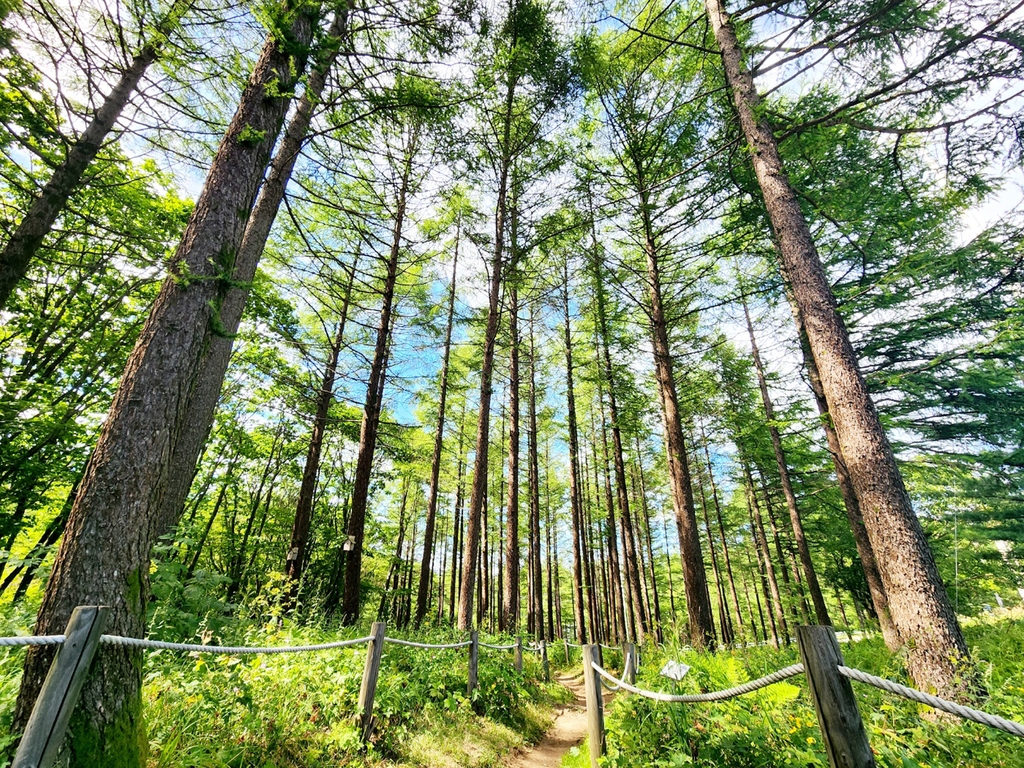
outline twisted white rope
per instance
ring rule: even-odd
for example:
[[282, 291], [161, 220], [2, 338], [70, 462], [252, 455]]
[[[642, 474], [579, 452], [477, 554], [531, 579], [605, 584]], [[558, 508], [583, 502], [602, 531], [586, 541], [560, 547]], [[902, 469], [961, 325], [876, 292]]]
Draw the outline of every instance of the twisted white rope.
[[273, 654], [309, 652], [348, 647], [362, 644], [372, 640], [374, 636], [369, 636], [348, 640], [315, 645], [299, 646], [263, 647], [228, 646], [217, 646], [168, 642], [108, 635], [101, 635], [101, 643], [158, 650], [171, 650], [231, 655], [252, 654]]
[[799, 675], [804, 671], [803, 664], [792, 665], [766, 676], [729, 689], [701, 694], [679, 695], [668, 694], [641, 689], [611, 675], [595, 663], [590, 665], [603, 677], [613, 682], [623, 689], [649, 699], [673, 703], [694, 703], [715, 701], [728, 699], [751, 692], [794, 676]]
[[421, 643], [389, 637], [385, 637], [385, 643], [389, 643], [408, 647], [430, 649], [448, 649], [466, 647], [472, 644], [471, 640], [449, 644], [431, 644]]
[[1024, 724], [1009, 720], [978, 710], [957, 704], [864, 672], [860, 670], [839, 665], [838, 670], [843, 676], [878, 688], [913, 701], [919, 702], [954, 715], [1007, 732], [1020, 737], [1024, 737]]
[[46, 635], [36, 636], [31, 636], [0, 637], [0, 647], [38, 646], [59, 645], [64, 643], [66, 639], [64, 635]]
[[615, 651], [613, 650], [618, 650], [618, 649], [612, 646], [606, 645], [602, 643], [599, 643], [600, 647], [605, 649]]
[[479, 645], [488, 648], [498, 650], [512, 650], [515, 646], [514, 644], [510, 645], [495, 645], [481, 642]]
[[[602, 677], [601, 682], [604, 687], [611, 691], [616, 691], [621, 689], [621, 685], [609, 683]], [[631, 654], [627, 652], [623, 665], [623, 674], [625, 674], [625, 670], [629, 668], [630, 658], [631, 660]]]

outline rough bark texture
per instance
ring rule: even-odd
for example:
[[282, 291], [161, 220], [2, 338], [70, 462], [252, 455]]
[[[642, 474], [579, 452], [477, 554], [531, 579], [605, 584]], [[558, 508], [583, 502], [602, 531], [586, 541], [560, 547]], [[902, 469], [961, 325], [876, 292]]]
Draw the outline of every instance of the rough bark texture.
[[804, 574], [814, 607], [818, 625], [832, 625], [811, 558], [796, 497], [792, 485], [780, 432], [775, 422], [774, 405], [771, 399], [748, 305], [745, 298], [742, 303], [765, 415], [782, 488], [790, 518], [790, 522]]
[[[176, 440], [181, 433], [188, 398], [204, 348], [216, 325], [216, 314], [256, 192], [265, 171], [288, 105], [288, 98], [267, 95], [269, 87], [286, 94], [305, 66], [303, 54], [307, 49], [313, 31], [313, 15], [302, 6], [287, 29], [268, 38], [240, 100], [239, 107], [221, 143], [165, 281], [131, 355], [77, 495], [38, 616], [37, 633], [60, 634], [76, 605], [109, 605], [108, 633], [144, 637], [150, 550], [161, 530], [158, 513]], [[139, 651], [112, 647], [97, 656], [68, 733], [72, 765], [138, 766], [145, 762], [140, 699], [142, 656]], [[48, 667], [53, 650], [33, 649], [27, 654], [14, 727], [24, 725]]]
[[397, 279], [407, 201], [418, 140], [418, 129], [412, 126], [407, 137], [403, 170], [397, 193], [391, 247], [385, 270], [381, 307], [374, 352], [361, 422], [359, 448], [353, 482], [352, 501], [347, 532], [353, 547], [346, 558], [344, 587], [341, 606], [341, 621], [349, 626], [359, 619], [362, 551], [368, 500], [390, 344], [395, 290]]
[[193, 480], [199, 457], [209, 437], [221, 390], [248, 295], [267, 241], [310, 124], [313, 110], [321, 98], [327, 76], [339, 53], [340, 42], [347, 29], [347, 13], [343, 10], [338, 12], [328, 33], [330, 42], [321, 49], [317, 65], [312, 68], [304, 91], [289, 122], [247, 223], [234, 261], [231, 279], [219, 307], [219, 330], [208, 341], [195, 383], [189, 396], [188, 411], [181, 434], [174, 447], [167, 489], [162, 500], [158, 525], [162, 533], [170, 530], [179, 520]]
[[448, 387], [449, 362], [454, 322], [454, 313], [459, 244], [461, 233], [461, 224], [457, 229], [451, 281], [449, 290], [448, 307], [438, 406], [438, 416], [435, 433], [427, 511], [415, 619], [415, 626], [419, 627], [427, 611], [433, 559], [434, 535], [439, 487], [439, 480], [443, 443]]
[[759, 99], [751, 74], [744, 66], [740, 45], [719, 0], [706, 0], [707, 12], [722, 55], [726, 78], [732, 91], [742, 130], [752, 151], [752, 160], [796, 304], [800, 307], [809, 342], [839, 441], [858, 499], [889, 603], [893, 622], [908, 649], [907, 666], [917, 686], [954, 698], [981, 690], [981, 683], [970, 667], [970, 654], [922, 529], [911, 504], [891, 448], [868, 390], [795, 192], [782, 163], [776, 139], [770, 127], [758, 118]]
[[884, 640], [889, 650], [896, 651], [902, 644], [898, 632], [892, 621], [888, 601], [871, 544], [867, 534], [856, 493], [840, 449], [839, 440], [832, 423], [817, 367], [808, 347], [806, 334], [798, 307], [791, 301], [794, 319], [800, 339], [805, 366], [835, 469], [838, 483], [864, 575]]
[[57, 166], [0, 253], [0, 310], [5, 306], [18, 283], [27, 273], [33, 257], [65, 207], [68, 200], [77, 188], [83, 175], [98, 153], [149, 68], [160, 57], [164, 41], [192, 4], [192, 0], [177, 0], [153, 32], [153, 41], [146, 44], [134, 58], [105, 99], [80, 137], [75, 141], [63, 162]]

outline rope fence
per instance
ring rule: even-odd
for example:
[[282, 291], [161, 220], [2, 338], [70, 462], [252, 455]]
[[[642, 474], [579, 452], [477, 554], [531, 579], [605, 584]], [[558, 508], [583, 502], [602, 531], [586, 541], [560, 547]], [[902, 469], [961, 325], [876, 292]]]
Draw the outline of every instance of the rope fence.
[[60, 645], [64, 643], [66, 639], [64, 635], [44, 635], [40, 636], [26, 636], [0, 637], [0, 647], [44, 646], [55, 645]]
[[[226, 646], [175, 642], [102, 634], [109, 611], [107, 607], [81, 606], [74, 609], [64, 634], [52, 635], [0, 637], [0, 647], [61, 646], [39, 693], [19, 745], [14, 764], [50, 768], [57, 758], [69, 720], [95, 654], [101, 645], [105, 645], [157, 651], [176, 651], [200, 654], [243, 655], [301, 653], [322, 651], [367, 645], [367, 653], [356, 713], [363, 742], [369, 739], [374, 726], [373, 704], [384, 644], [390, 644], [418, 649], [447, 649], [468, 648], [467, 699], [472, 700], [477, 687], [479, 647], [515, 651], [514, 662], [517, 672], [523, 672], [522, 653], [524, 646], [521, 636], [511, 645], [482, 643], [476, 630], [471, 631], [469, 640], [451, 643], [426, 643], [386, 636], [384, 622], [373, 623], [371, 634], [361, 637], [318, 644], [290, 646]], [[539, 654], [545, 681], [550, 681], [546, 642], [527, 648]]]
[[373, 635], [349, 640], [312, 645], [296, 646], [254, 647], [244, 646], [220, 646], [199, 644], [177, 643], [146, 639], [133, 638], [111, 635], [101, 635], [100, 643], [125, 647], [133, 647], [151, 650], [169, 650], [227, 655], [296, 653], [313, 652], [362, 645], [373, 639]]
[[863, 683], [913, 701], [927, 705], [950, 714], [1024, 738], [1024, 724], [1008, 720], [990, 713], [964, 706], [870, 674], [857, 669], [839, 665], [838, 670], [840, 674], [849, 679]]
[[631, 677], [632, 649], [624, 646], [624, 669], [622, 678], [614, 676], [599, 664], [599, 649], [607, 646], [595, 644], [583, 645], [583, 669], [586, 694], [591, 767], [597, 768], [605, 750], [605, 736], [601, 690], [624, 691], [652, 700], [668, 703], [707, 703], [728, 700], [801, 675], [806, 677], [811, 698], [814, 704], [826, 751], [831, 756], [842, 755], [841, 764], [850, 768], [875, 768], [876, 765], [850, 681], [857, 681], [938, 710], [1024, 738], [1024, 724], [952, 702], [844, 665], [838, 641], [831, 627], [800, 626], [796, 635], [803, 661], [732, 688], [695, 694], [671, 694], [639, 688]]

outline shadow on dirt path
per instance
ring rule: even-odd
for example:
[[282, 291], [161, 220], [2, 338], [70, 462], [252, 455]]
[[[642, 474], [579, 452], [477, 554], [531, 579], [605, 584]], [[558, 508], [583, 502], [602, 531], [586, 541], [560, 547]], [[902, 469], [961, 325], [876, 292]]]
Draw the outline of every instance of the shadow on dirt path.
[[[510, 760], [507, 764], [507, 768], [559, 768], [564, 755], [573, 747], [582, 743], [587, 733], [586, 706], [583, 681], [579, 678], [566, 675], [557, 675], [556, 681], [569, 689], [574, 695], [574, 701], [561, 707], [552, 726], [539, 743], [527, 751]], [[604, 699], [606, 704], [611, 695], [604, 691]]]

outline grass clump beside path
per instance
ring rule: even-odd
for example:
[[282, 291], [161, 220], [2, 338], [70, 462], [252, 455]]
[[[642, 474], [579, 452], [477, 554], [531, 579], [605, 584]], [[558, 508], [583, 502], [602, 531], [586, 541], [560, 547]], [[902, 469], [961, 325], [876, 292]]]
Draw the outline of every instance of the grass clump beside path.
[[[159, 651], [147, 653], [144, 683], [144, 709], [148, 730], [151, 768], [312, 768], [346, 766], [412, 766], [483, 768], [499, 765], [506, 755], [540, 738], [552, 720], [552, 704], [564, 699], [566, 690], [556, 684], [544, 685], [539, 661], [525, 653], [523, 674], [514, 670], [512, 653], [481, 648], [478, 687], [471, 703], [466, 696], [467, 649], [425, 650], [387, 644], [384, 651], [375, 701], [376, 726], [370, 744], [363, 750], [354, 718], [366, 652], [364, 646], [310, 653], [263, 656], [226, 656]], [[216, 644], [273, 646], [318, 644], [340, 639], [338, 633], [286, 625], [286, 629], [237, 627], [214, 639]], [[12, 758], [8, 732], [21, 669], [21, 650], [0, 650], [0, 730], [6, 738], [0, 745], [0, 768]], [[425, 641], [440, 643], [464, 638], [438, 634]]]
[[[803, 677], [797, 677], [750, 694], [723, 702], [693, 705], [665, 704], [626, 694], [617, 695], [605, 712], [608, 753], [602, 765], [617, 768], [704, 766], [711, 768], [791, 768], [828, 765], [816, 717]], [[933, 710], [868, 686], [853, 683], [875, 758], [883, 768], [1024, 768], [1024, 739], [983, 726], [958, 720], [937, 722], [920, 717]], [[762, 648], [706, 654], [680, 649], [647, 654], [637, 684], [646, 689], [673, 692], [671, 682], [657, 674], [667, 658], [681, 660], [692, 668], [676, 692], [691, 693], [729, 688], [800, 661], [797, 647], [779, 650]], [[990, 696], [979, 708], [1024, 723], [1024, 616], [1004, 615], [1001, 620], [964, 627], [974, 658], [983, 671]], [[900, 656], [889, 654], [879, 637], [841, 646], [848, 665], [910, 686]], [[587, 768], [587, 748], [585, 744], [562, 762], [566, 768]]]

